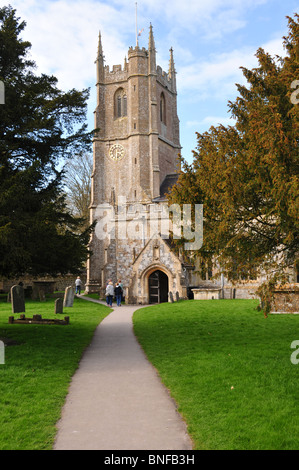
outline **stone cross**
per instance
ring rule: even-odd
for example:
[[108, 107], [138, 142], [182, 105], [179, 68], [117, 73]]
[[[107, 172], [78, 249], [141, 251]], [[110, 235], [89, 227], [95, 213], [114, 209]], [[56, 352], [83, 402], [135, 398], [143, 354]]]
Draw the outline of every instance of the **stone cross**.
[[63, 306], [66, 307], [72, 307], [73, 305], [73, 304], [75, 293], [74, 287], [70, 286], [65, 289], [65, 292]]
[[61, 298], [57, 298], [55, 301], [55, 314], [62, 314], [63, 312], [63, 299]]
[[23, 287], [19, 285], [16, 285], [11, 288], [11, 297], [12, 309], [12, 313], [21, 313], [25, 312], [25, 308], [24, 291]]

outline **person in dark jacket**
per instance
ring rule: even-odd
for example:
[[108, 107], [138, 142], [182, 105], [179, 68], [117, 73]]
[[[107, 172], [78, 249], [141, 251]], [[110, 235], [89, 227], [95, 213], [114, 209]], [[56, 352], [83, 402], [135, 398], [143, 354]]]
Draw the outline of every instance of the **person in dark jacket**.
[[116, 298], [117, 306], [121, 306], [122, 294], [122, 288], [120, 284], [118, 283], [117, 282], [115, 286], [114, 293]]

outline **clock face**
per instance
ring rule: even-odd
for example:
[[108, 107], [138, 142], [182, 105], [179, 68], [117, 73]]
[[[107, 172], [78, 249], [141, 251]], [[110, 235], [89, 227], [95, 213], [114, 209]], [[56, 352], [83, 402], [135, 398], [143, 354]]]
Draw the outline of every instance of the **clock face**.
[[112, 160], [117, 161], [121, 160], [124, 156], [124, 149], [122, 145], [118, 144], [113, 144], [115, 145], [112, 145], [109, 151], [109, 155]]

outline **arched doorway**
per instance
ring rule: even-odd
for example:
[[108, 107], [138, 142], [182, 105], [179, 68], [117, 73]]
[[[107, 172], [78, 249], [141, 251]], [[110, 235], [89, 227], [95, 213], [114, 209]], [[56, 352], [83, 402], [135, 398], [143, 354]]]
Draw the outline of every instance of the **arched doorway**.
[[157, 270], [150, 274], [148, 279], [149, 293], [149, 303], [160, 303], [168, 301], [168, 277], [163, 271]]

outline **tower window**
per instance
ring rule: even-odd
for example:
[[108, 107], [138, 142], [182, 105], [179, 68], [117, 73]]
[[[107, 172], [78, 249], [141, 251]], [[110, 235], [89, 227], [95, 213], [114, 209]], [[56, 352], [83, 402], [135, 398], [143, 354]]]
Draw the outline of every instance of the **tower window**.
[[122, 100], [120, 96], [118, 96], [117, 101], [117, 117], [121, 117], [122, 115], [122, 108], [121, 104], [122, 104], [121, 102]]
[[123, 106], [122, 112], [123, 116], [127, 116], [127, 99], [126, 95], [124, 95], [122, 101], [122, 108]]
[[114, 113], [115, 119], [116, 119], [127, 116], [127, 97], [124, 89], [121, 88], [116, 91], [114, 98]]
[[161, 93], [160, 100], [160, 121], [164, 124], [166, 125], [166, 106], [165, 97], [164, 93]]

